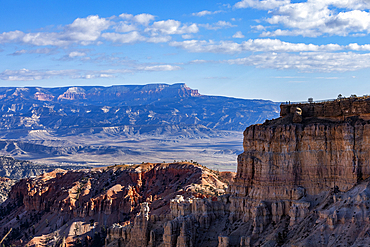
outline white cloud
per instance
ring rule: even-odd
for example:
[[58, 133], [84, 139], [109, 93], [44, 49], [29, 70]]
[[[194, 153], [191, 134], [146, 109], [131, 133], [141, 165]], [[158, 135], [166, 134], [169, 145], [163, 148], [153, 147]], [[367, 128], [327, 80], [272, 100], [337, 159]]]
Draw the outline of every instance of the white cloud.
[[181, 69], [182, 68], [178, 66], [168, 65], [155, 65], [153, 66], [149, 66], [141, 67], [140, 70], [151, 71], [172, 71]]
[[153, 43], [164, 43], [169, 41], [173, 38], [170, 36], [153, 36], [145, 40], [148, 42]]
[[197, 33], [199, 30], [196, 24], [191, 24], [190, 26], [186, 25], [181, 26], [181, 22], [180, 21], [172, 20], [170, 18], [170, 20], [154, 22], [151, 26], [145, 29], [145, 31], [154, 33], [155, 34], [161, 33], [166, 34], [176, 34], [193, 33]]
[[193, 16], [203, 17], [201, 16], [216, 14], [222, 12], [221, 10], [215, 11], [211, 11], [205, 10], [203, 11], [198, 12], [196, 13], [192, 13]]
[[182, 38], [185, 39], [192, 39], [193, 37], [193, 35], [189, 34], [186, 34], [182, 35]]
[[77, 51], [72, 51], [74, 52], [71, 52], [67, 55], [71, 58], [76, 57], [78, 57], [86, 56], [86, 53]]
[[[319, 45], [299, 43], [294, 43], [284, 42], [280, 40], [276, 39], [250, 39], [241, 43], [237, 43], [229, 41], [223, 41], [219, 42], [199, 40], [188, 40], [180, 42], [174, 41], [169, 43], [172, 46], [182, 48], [187, 50], [191, 52], [201, 52], [224, 53], [237, 53], [246, 51], [255, 52], [267, 52], [271, 51], [278, 52], [290, 52], [313, 51], [333, 51], [347, 49], [347, 47], [343, 47], [339, 45], [335, 44]], [[367, 46], [363, 46], [364, 49]]]
[[147, 26], [149, 23], [150, 22], [155, 19], [155, 16], [154, 16], [150, 14], [144, 13], [136, 15], [135, 16], [131, 14], [124, 13], [118, 16], [121, 17], [119, 18], [130, 20], [145, 26]]
[[10, 81], [26, 81], [39, 80], [60, 77], [58, 78], [63, 78], [67, 77], [71, 79], [84, 79], [105, 78], [109, 78], [116, 77], [117, 75], [136, 72], [145, 71], [149, 72], [152, 71], [172, 71], [182, 69], [178, 66], [168, 65], [147, 65], [145, 66], [138, 66], [132, 69], [123, 69], [111, 70], [113, 69], [105, 70], [72, 70], [31, 70], [27, 69], [13, 70], [6, 70], [0, 73], [0, 79]]
[[231, 37], [236, 38], [244, 38], [245, 37], [242, 33], [241, 31], [238, 31]]
[[16, 56], [28, 53], [28, 51], [24, 49], [16, 51], [13, 53], [7, 55]]
[[147, 26], [149, 23], [150, 22], [155, 19], [155, 16], [149, 14], [143, 13], [144, 14], [139, 14], [133, 17], [133, 19], [134, 21], [143, 25]]
[[27, 50], [24, 49], [13, 52], [15, 53], [8, 54], [14, 56], [25, 54], [54, 54], [59, 52], [55, 49], [47, 48], [37, 48], [39, 49]]
[[4, 72], [0, 73], [0, 79], [4, 80], [13, 81], [25, 81], [36, 80], [47, 79], [53, 77], [57, 77], [72, 76], [74, 75], [79, 71], [75, 70], [62, 70], [58, 71], [48, 70], [47, 71], [41, 70], [35, 70], [22, 69], [18, 70], [5, 70]]
[[132, 19], [133, 17], [133, 15], [131, 14], [123, 13], [119, 15], [120, 18], [125, 19]]
[[370, 1], [356, 0], [307, 0], [306, 2], [292, 3], [288, 3], [277, 7], [273, 10], [268, 12], [273, 16], [265, 21], [274, 25], [282, 25], [286, 27], [286, 30], [279, 28], [279, 29], [262, 33], [262, 36], [294, 36], [299, 35], [311, 37], [316, 37], [324, 34], [344, 36], [364, 32], [370, 33], [370, 13], [365, 10], [370, 8]]
[[356, 43], [352, 43], [348, 45], [345, 47], [349, 50], [358, 51], [370, 51], [370, 44], [360, 45], [359, 45]]
[[109, 20], [100, 17], [96, 15], [92, 16], [88, 16], [87, 18], [78, 18], [71, 24], [66, 26], [64, 33], [62, 33], [62, 37], [76, 41], [94, 41], [98, 39], [102, 31], [108, 29], [111, 24]]
[[[74, 44], [85, 45], [93, 44], [98, 45], [103, 44], [104, 39], [108, 41], [119, 43], [133, 43], [138, 42], [161, 43], [168, 42], [172, 39], [171, 35], [178, 35], [176, 34], [187, 35], [199, 32], [199, 27], [195, 24], [183, 24], [179, 21], [170, 19], [155, 22], [151, 24], [149, 23], [155, 19], [155, 16], [146, 13], [135, 15], [125, 14], [120, 14], [120, 20], [114, 17], [106, 18], [101, 18], [97, 15], [89, 16], [85, 18], [77, 18], [71, 24], [64, 26], [58, 28], [62, 31], [56, 32], [42, 32], [26, 33], [16, 30], [0, 34], [0, 44], [9, 43], [20, 43], [38, 46], [53, 46], [66, 47]], [[9, 55], [19, 55], [31, 52], [19, 50]], [[218, 22], [218, 26], [227, 26], [231, 24], [226, 22]], [[192, 38], [189, 36], [183, 36], [186, 38]]]
[[115, 28], [115, 31], [118, 32], [129, 32], [137, 30], [137, 27], [134, 25], [130, 24], [125, 21], [123, 22], [119, 22]]
[[257, 25], [255, 26], [251, 26], [251, 28], [253, 28], [259, 31], [267, 29], [266, 28], [266, 27], [262, 25]]
[[188, 63], [193, 64], [200, 64], [206, 63], [210, 62], [206, 60], [202, 60], [196, 59], [198, 60], [193, 60]]
[[12, 41], [19, 42], [21, 41], [23, 36], [24, 36], [24, 33], [18, 30], [15, 31], [5, 32], [4, 31], [1, 35], [0, 33], [0, 43], [7, 43]]
[[133, 32], [121, 34], [117, 33], [103, 33], [102, 36], [104, 38], [107, 40], [114, 42], [123, 43], [134, 43], [140, 41], [144, 41], [145, 39], [139, 32], [135, 31], [133, 31]]
[[295, 69], [304, 72], [325, 72], [323, 73], [353, 71], [363, 69], [370, 68], [370, 54], [361, 54], [350, 52], [335, 53], [317, 52], [303, 52], [298, 54], [282, 53], [266, 53], [257, 55], [253, 55], [248, 57], [223, 61], [230, 64], [237, 64], [241, 65], [254, 66], [258, 68], [266, 68], [283, 70], [288, 69]]
[[85, 18], [78, 18], [71, 24], [65, 26], [61, 32], [48, 32], [28, 33], [24, 33], [20, 31], [16, 31], [6, 32], [0, 34], [0, 43], [17, 42], [39, 46], [45, 46], [49, 45], [56, 46], [65, 46], [69, 45], [73, 43], [79, 43], [83, 45], [89, 44], [99, 38], [102, 31], [108, 29], [111, 24], [109, 20], [100, 17], [96, 15], [97, 16], [89, 16]]
[[280, 6], [285, 5], [290, 3], [290, 0], [261, 0], [263, 1], [257, 0], [243, 0], [239, 2], [237, 2], [234, 6], [234, 7], [239, 8], [248, 8], [248, 7], [260, 9], [273, 9]]
[[217, 30], [223, 28], [235, 27], [236, 25], [231, 24], [230, 22], [222, 21], [218, 21], [217, 23], [211, 24], [199, 24], [199, 26], [201, 26], [207, 29], [212, 30]]

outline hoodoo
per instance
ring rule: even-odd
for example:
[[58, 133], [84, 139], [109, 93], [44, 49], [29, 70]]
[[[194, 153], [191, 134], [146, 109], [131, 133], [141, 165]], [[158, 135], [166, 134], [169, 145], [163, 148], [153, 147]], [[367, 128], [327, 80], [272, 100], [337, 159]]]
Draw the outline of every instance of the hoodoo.
[[[195, 164], [151, 164], [123, 167], [112, 167], [108, 169], [67, 172], [39, 176], [35, 178], [22, 180], [15, 185], [7, 202], [9, 213], [3, 215], [1, 232], [18, 225], [35, 236], [22, 235], [22, 240], [30, 246], [41, 240], [48, 243], [64, 243], [67, 247], [78, 241], [90, 245], [105, 236], [105, 247], [125, 246], [136, 247], [190, 247], [203, 246], [218, 247], [287, 246], [370, 246], [370, 97], [352, 97], [317, 103], [281, 104], [281, 117], [248, 127], [244, 132], [244, 152], [238, 156], [237, 174], [227, 189], [227, 193], [219, 196], [227, 184], [221, 181], [221, 174]], [[29, 221], [37, 227], [26, 230], [25, 223]], [[205, 196], [204, 191], [208, 191], [210, 196]], [[16, 215], [21, 215], [17, 221]]]
[[[152, 229], [152, 240], [157, 232], [163, 232], [157, 245], [153, 245], [153, 241], [147, 241], [154, 246], [178, 247], [183, 246], [217, 246], [221, 247], [236, 246], [360, 246], [369, 244], [370, 210], [370, 191], [369, 186], [370, 166], [369, 161], [370, 153], [370, 97], [350, 97], [331, 101], [314, 103], [282, 104], [280, 118], [266, 121], [262, 124], [249, 126], [244, 132], [244, 152], [238, 156], [237, 174], [228, 189], [229, 194], [218, 197], [217, 201], [197, 201], [181, 198], [171, 201], [171, 212], [164, 221], [164, 230]], [[108, 233], [107, 242], [109, 246], [116, 246]], [[121, 244], [129, 242], [121, 239]]]

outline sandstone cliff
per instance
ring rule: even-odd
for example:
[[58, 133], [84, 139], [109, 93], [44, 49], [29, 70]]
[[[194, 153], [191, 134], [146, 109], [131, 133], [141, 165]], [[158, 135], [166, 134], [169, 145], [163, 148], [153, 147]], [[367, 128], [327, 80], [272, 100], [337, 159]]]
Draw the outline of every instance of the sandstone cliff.
[[[282, 113], [280, 118], [248, 127], [244, 133], [244, 152], [238, 156], [238, 168], [236, 176], [224, 195], [222, 190], [227, 185], [221, 182], [223, 175], [192, 164], [146, 164], [141, 166], [119, 167], [101, 170], [70, 172], [63, 171], [46, 174], [35, 179], [23, 180], [15, 185], [7, 205], [10, 205], [9, 213], [0, 223], [4, 225], [3, 230], [15, 225], [25, 224], [23, 220], [31, 220], [29, 212], [33, 212], [39, 220], [32, 238], [21, 235], [32, 247], [41, 242], [46, 244], [59, 243], [63, 246], [69, 246], [77, 241], [89, 246], [96, 244], [98, 239], [103, 244], [96, 234], [106, 234], [105, 246], [110, 247], [126, 246], [175, 247], [216, 246], [223, 247], [274, 246], [370, 246], [370, 183], [369, 158], [370, 122], [367, 118], [368, 97], [313, 104], [282, 105]], [[107, 231], [98, 230], [103, 225], [108, 227]], [[17, 222], [16, 214], [22, 215]]]
[[[164, 219], [166, 214], [170, 213], [170, 200], [179, 195], [197, 198], [209, 197], [211, 198], [224, 193], [229, 179], [231, 179], [230, 173], [219, 173], [193, 163], [181, 162], [180, 163], [164, 164], [120, 165], [89, 170], [68, 171], [60, 169], [35, 177], [23, 179], [13, 186], [9, 198], [0, 208], [0, 233], [2, 237], [9, 229], [14, 228], [6, 244], [16, 244], [23, 246], [72, 246], [79, 242], [93, 246], [103, 246], [98, 243], [103, 243], [107, 228], [116, 223], [126, 224], [135, 223], [134, 231], [130, 235], [137, 238], [145, 225], [144, 221], [135, 219], [135, 215], [140, 211], [141, 203], [148, 202], [152, 219]], [[13, 241], [20, 238], [22, 243]]]
[[218, 197], [216, 201], [205, 199], [177, 198], [171, 201], [171, 213], [163, 220], [139, 218], [142, 224], [138, 224], [146, 232], [145, 242], [137, 242], [130, 234], [137, 225], [122, 226], [116, 225], [109, 229], [106, 242], [108, 246], [164, 246], [169, 247], [194, 246], [366, 246], [370, 244], [370, 204], [369, 140], [370, 136], [368, 116], [370, 103], [368, 96], [313, 104], [282, 105], [281, 118], [248, 127], [244, 133], [244, 151], [238, 158], [238, 170], [234, 181], [229, 188], [229, 194]]

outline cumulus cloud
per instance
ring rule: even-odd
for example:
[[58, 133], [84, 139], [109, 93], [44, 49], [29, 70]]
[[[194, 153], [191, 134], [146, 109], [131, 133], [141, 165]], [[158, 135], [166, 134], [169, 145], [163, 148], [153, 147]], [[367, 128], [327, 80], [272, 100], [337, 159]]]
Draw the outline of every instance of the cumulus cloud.
[[257, 0], [243, 0], [239, 2], [237, 2], [234, 6], [234, 7], [239, 8], [248, 8], [248, 7], [260, 9], [273, 9], [280, 6], [285, 5], [290, 3], [290, 0], [261, 0], [263, 1]]
[[203, 17], [201, 16], [216, 14], [222, 12], [221, 10], [216, 11], [212, 11], [204, 10], [205, 11], [195, 12], [197, 13], [192, 13], [193, 16]]
[[[43, 32], [25, 33], [19, 30], [0, 33], [0, 44], [9, 43], [19, 43], [37, 46], [51, 46], [66, 47], [74, 44], [85, 45], [93, 44], [101, 45], [103, 40], [124, 44], [137, 42], [141, 41], [154, 43], [167, 42], [172, 39], [171, 35], [182, 34], [189, 34], [196, 33], [200, 30], [196, 24], [183, 24], [179, 21], [175, 20], [164, 20], [151, 23], [156, 17], [146, 13], [135, 15], [123, 13], [118, 18], [102, 18], [96, 15], [89, 16], [85, 18], [77, 18], [71, 24], [61, 27], [61, 31], [57, 32]], [[28, 53], [27, 51], [19, 50], [10, 55], [18, 55]]]
[[135, 25], [131, 24], [127, 23], [129, 22], [123, 21], [125, 22], [120, 22], [116, 25], [115, 30], [117, 32], [129, 32], [137, 30], [137, 27]]
[[101, 18], [96, 15], [94, 16], [89, 16], [85, 18], [77, 18], [74, 22], [70, 24], [65, 26], [61, 32], [48, 32], [26, 33], [17, 30], [15, 31], [5, 32], [0, 35], [0, 43], [16, 42], [39, 46], [65, 46], [69, 45], [73, 43], [79, 43], [83, 45], [89, 44], [99, 38], [102, 31], [108, 29], [111, 24], [111, 22], [105, 18]]
[[245, 37], [242, 33], [241, 31], [238, 31], [231, 37], [236, 38], [244, 38]]
[[178, 34], [193, 33], [197, 33], [199, 30], [196, 24], [186, 25], [182, 25], [180, 21], [178, 21], [170, 19], [170, 20], [154, 22], [151, 26], [145, 29], [145, 31], [150, 32], [153, 34], [159, 34], [157, 33], [168, 34]]
[[221, 21], [216, 22], [218, 23], [210, 24], [199, 24], [199, 26], [201, 26], [207, 29], [212, 30], [217, 30], [223, 28], [235, 27], [236, 26], [230, 23], [231, 22]]
[[150, 22], [155, 19], [155, 16], [149, 14], [143, 13], [144, 14], [139, 14], [137, 15], [133, 18], [136, 22], [146, 26], [150, 23], [148, 22]]
[[367, 11], [370, 7], [370, 1], [360, 0], [308, 0], [305, 2], [292, 3], [284, 0], [265, 0], [261, 1], [251, 0], [244, 0], [236, 4], [235, 7], [247, 7], [270, 10], [268, 13], [273, 15], [265, 20], [269, 23], [276, 26], [281, 25], [285, 27], [263, 32], [261, 36], [265, 37], [270, 36], [294, 36], [301, 35], [307, 37], [316, 37], [325, 34], [343, 36], [361, 34], [370, 32], [370, 13]]
[[71, 24], [66, 26], [66, 27], [63, 34], [65, 39], [70, 39], [76, 41], [94, 41], [98, 39], [102, 31], [107, 29], [111, 25], [110, 21], [104, 18], [100, 18], [100, 17], [96, 15], [94, 16], [89, 16], [86, 18], [78, 18]]
[[140, 24], [143, 25], [147, 26], [149, 23], [155, 19], [155, 16], [154, 16], [150, 14], [144, 13], [136, 15], [135, 16], [131, 14], [124, 13], [118, 16], [123, 19], [132, 20], [132, 21]]
[[287, 69], [295, 69], [304, 72], [322, 72], [326, 73], [335, 72], [342, 72], [353, 71], [361, 69], [370, 68], [370, 54], [361, 54], [350, 52], [333, 53], [321, 52], [303, 52], [298, 54], [282, 53], [269, 53], [254, 55], [247, 57], [223, 61], [229, 64], [237, 64], [241, 65], [254, 66], [258, 68], [263, 68], [278, 69], [282, 70]]
[[139, 32], [135, 31], [133, 31], [133, 32], [121, 34], [119, 33], [103, 33], [102, 36], [104, 38], [107, 40], [114, 42], [123, 43], [132, 43], [145, 40], [145, 37], [141, 36]]

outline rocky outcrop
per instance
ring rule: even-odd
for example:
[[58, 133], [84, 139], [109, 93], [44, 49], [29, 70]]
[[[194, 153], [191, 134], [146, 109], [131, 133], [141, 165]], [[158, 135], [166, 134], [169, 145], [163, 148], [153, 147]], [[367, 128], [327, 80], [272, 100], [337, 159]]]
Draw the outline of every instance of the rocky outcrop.
[[[370, 136], [366, 110], [368, 97], [360, 99], [350, 99], [326, 103], [282, 106], [282, 118], [267, 121], [263, 124], [250, 126], [244, 132], [244, 151], [238, 158], [238, 170], [234, 181], [229, 187], [229, 194], [218, 198], [213, 201], [209, 199], [198, 199], [178, 197], [171, 201], [170, 212], [162, 222], [163, 226], [159, 227], [150, 223], [150, 232], [162, 232], [158, 246], [309, 246], [316, 242], [318, 246], [360, 246], [370, 244], [369, 223], [370, 210], [367, 205], [370, 204], [368, 188], [370, 181], [368, 140]], [[211, 227], [217, 224], [217, 228]], [[352, 112], [351, 116], [346, 114]], [[351, 233], [346, 229], [351, 229]]]
[[[74, 240], [86, 230], [77, 218], [86, 220], [93, 219], [94, 227], [99, 225], [103, 222], [113, 226], [108, 227], [105, 243], [107, 247], [125, 246], [178, 247], [213, 246], [226, 247], [277, 246], [368, 246], [370, 242], [370, 174], [368, 160], [370, 134], [365, 112], [354, 116], [344, 116], [310, 115], [306, 115], [306, 109], [311, 109], [312, 104], [300, 104], [299, 108], [280, 118], [246, 128], [244, 135], [244, 152], [238, 156], [238, 170], [233, 182], [229, 185], [227, 195], [220, 190], [226, 185], [216, 179], [223, 176], [205, 168], [187, 163], [175, 164], [148, 164], [130, 167], [126, 172], [117, 168], [110, 170], [106, 178], [113, 183], [104, 193], [96, 195], [92, 192], [98, 181], [96, 174], [83, 172], [49, 174], [34, 180], [27, 180], [14, 186], [10, 201], [16, 202], [23, 201], [24, 208], [18, 208], [20, 215], [26, 211], [47, 211], [48, 205], [46, 198], [53, 194], [57, 198], [50, 207], [51, 212], [65, 213], [63, 220], [73, 221], [75, 236], [68, 235], [66, 242]], [[72, 185], [63, 191], [50, 181], [62, 181]], [[10, 215], [6, 221], [14, 222]], [[313, 108], [312, 112], [321, 112]], [[89, 244], [88, 238], [84, 243]]]
[[[45, 246], [51, 246], [64, 243], [64, 246], [72, 246], [78, 241], [90, 244], [103, 241], [107, 233], [106, 229], [114, 224], [107, 234], [118, 243], [129, 243], [129, 246], [156, 246], [163, 233], [152, 228], [163, 220], [176, 218], [169, 215], [172, 204], [171, 200], [178, 195], [182, 195], [186, 197], [206, 197], [215, 198], [215, 194], [223, 194], [229, 181], [223, 177], [232, 178], [231, 174], [213, 171], [194, 163], [181, 162], [179, 163], [167, 163], [132, 165], [118, 165], [110, 167], [72, 171], [58, 169], [52, 172], [21, 180], [13, 186], [9, 198], [0, 208], [0, 233], [11, 228], [20, 230], [9, 237], [7, 244], [14, 243], [9, 240], [20, 239], [31, 246], [35, 243], [49, 239]], [[200, 221], [207, 225], [214, 214], [199, 216]], [[208, 206], [198, 203], [194, 213]], [[188, 241], [184, 234], [183, 241]]]
[[14, 180], [7, 178], [0, 177], [0, 204], [4, 202], [8, 197], [8, 195], [11, 189], [12, 185], [14, 185], [16, 181], [17, 180]]
[[[28, 177], [39, 175], [46, 172], [50, 172], [56, 169], [75, 169], [79, 166], [65, 165], [50, 165], [36, 164], [30, 161], [19, 160], [11, 157], [0, 156], [0, 177], [7, 177], [16, 180]], [[6, 142], [0, 141], [0, 148], [3, 144], [6, 148], [10, 148], [14, 143], [10, 142]], [[83, 168], [85, 167], [80, 167]]]
[[[361, 119], [370, 120], [370, 96], [364, 96], [360, 97], [352, 96], [349, 98], [340, 98], [333, 100], [315, 103], [304, 103], [280, 104], [280, 116], [283, 117], [292, 116], [296, 116], [297, 114], [302, 115], [303, 118], [315, 118], [328, 119], [336, 121], [341, 121], [348, 117], [357, 116], [361, 118]], [[297, 113], [300, 112], [301, 114]]]

